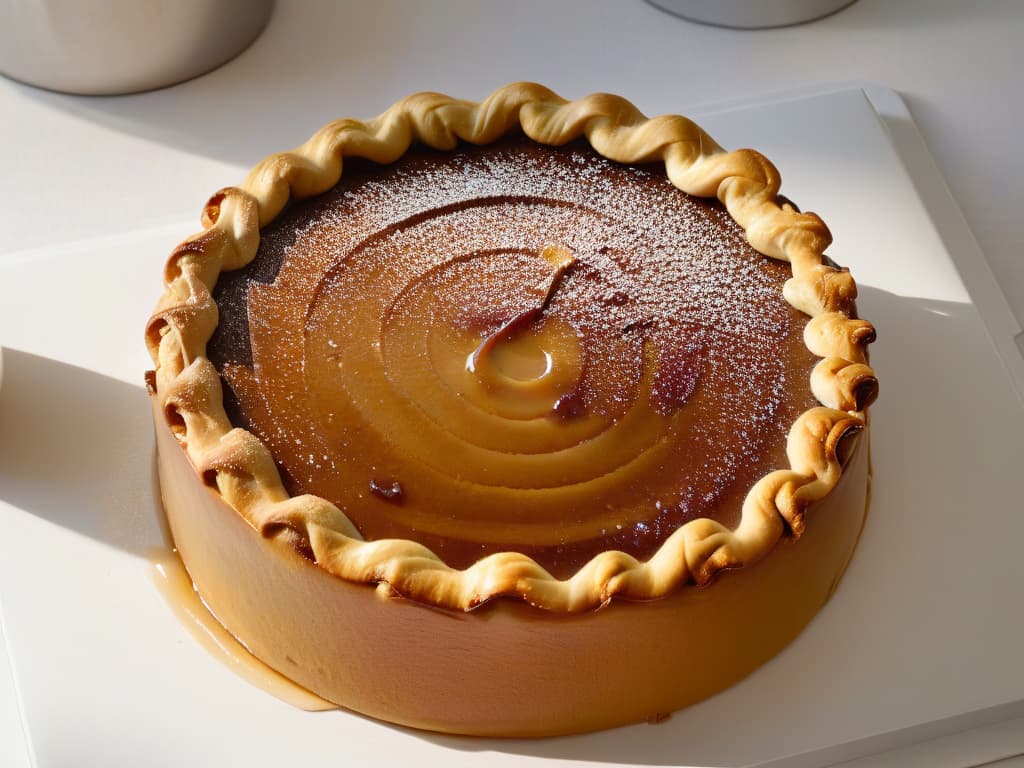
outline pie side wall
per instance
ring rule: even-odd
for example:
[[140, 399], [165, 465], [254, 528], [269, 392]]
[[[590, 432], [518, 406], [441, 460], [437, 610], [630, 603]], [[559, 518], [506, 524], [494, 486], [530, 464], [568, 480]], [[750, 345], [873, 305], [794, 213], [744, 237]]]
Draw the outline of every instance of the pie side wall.
[[326, 699], [369, 716], [432, 731], [488, 736], [535, 737], [584, 732], [658, 718], [709, 696], [743, 678], [790, 643], [829, 598], [852, 555], [865, 519], [869, 473], [866, 431], [861, 435], [836, 488], [808, 510], [808, 526], [799, 541], [784, 540], [757, 564], [721, 574], [709, 588], [686, 587], [664, 599], [642, 603], [615, 602], [599, 611], [557, 616], [515, 600], [497, 599], [470, 613], [439, 609], [389, 595], [387, 589], [339, 580], [278, 541], [265, 538], [205, 485], [167, 425], [157, 398], [153, 399], [163, 501], [174, 542], [198, 591], [217, 619], [263, 662]]

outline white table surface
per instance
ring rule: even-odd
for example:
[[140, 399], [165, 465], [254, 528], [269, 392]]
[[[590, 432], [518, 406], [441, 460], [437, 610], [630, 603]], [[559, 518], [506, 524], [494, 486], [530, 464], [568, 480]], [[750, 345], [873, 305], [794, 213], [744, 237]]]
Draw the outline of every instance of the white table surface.
[[[0, 263], [0, 342], [7, 346], [0, 414], [0, 612], [13, 674], [0, 681], [0, 755], [0, 766], [63, 768], [73, 756], [103, 766], [204, 764], [225, 753], [252, 767], [321, 762], [343, 743], [356, 763], [372, 754], [381, 764], [474, 765], [478, 749], [495, 765], [670, 764], [815, 768], [864, 755], [873, 768], [892, 750], [929, 768], [965, 768], [1024, 752], [1024, 615], [1016, 610], [1024, 572], [1018, 544], [1024, 537], [1016, 447], [1024, 426], [1024, 363], [998, 317], [999, 290], [985, 291], [983, 259], [929, 159], [907, 111], [893, 91], [874, 86], [833, 89], [700, 114], [701, 122], [730, 145], [744, 144], [755, 131], [763, 149], [787, 170], [788, 188], [797, 200], [813, 200], [836, 234], [832, 256], [854, 267], [861, 289], [860, 308], [880, 329], [872, 360], [883, 381], [884, 395], [874, 410], [873, 457], [877, 464], [871, 517], [856, 558], [832, 601], [793, 645], [742, 683], [654, 728], [642, 724], [583, 737], [511, 743], [431, 737], [341, 713], [312, 717], [254, 689], [191, 640], [145, 575], [151, 566], [143, 554], [164, 543], [151, 491], [152, 432], [139, 373], [148, 363], [137, 333], [152, 308], [154, 282], [172, 236], [185, 222], [23, 251]], [[966, 568], [941, 565], [965, 563], [963, 543], [985, 531], [984, 558]], [[64, 317], [40, 312], [50, 298], [64, 309]], [[18, 713], [29, 737], [17, 752]], [[164, 734], [182, 732], [190, 738], [168, 743]], [[9, 680], [21, 696], [3, 696]], [[938, 366], [944, 374], [921, 383]]]
[[0, 253], [123, 230], [197, 213], [210, 192], [235, 181], [263, 155], [299, 143], [323, 123], [338, 116], [372, 116], [405, 94], [426, 88], [478, 99], [506, 81], [536, 79], [570, 98], [601, 90], [627, 95], [648, 113], [690, 111], [703, 103], [838, 80], [875, 80], [901, 92], [1018, 319], [1024, 319], [1024, 229], [1019, 224], [1024, 175], [1019, 126], [1024, 120], [1024, 45], [1024, 1], [1009, 0], [862, 0], [828, 18], [799, 27], [757, 31], [728, 30], [696, 25], [671, 16], [639, 0], [520, 0], [344, 3], [321, 0], [280, 0], [266, 33], [239, 58], [211, 74], [162, 91], [124, 97], [76, 97], [44, 92], [0, 79]]
[[[248, 167], [269, 152], [293, 146], [334, 116], [371, 116], [410, 91], [430, 89], [478, 99], [505, 82], [521, 79], [541, 81], [570, 98], [602, 89], [627, 95], [648, 113], [703, 111], [703, 104], [834, 81], [875, 79], [901, 92], [1018, 320], [1024, 319], [1024, 235], [1019, 225], [1024, 159], [1016, 144], [1024, 109], [1020, 75], [1024, 68], [1024, 1], [962, 3], [954, 0], [863, 0], [827, 19], [797, 28], [748, 32], [702, 27], [671, 17], [638, 0], [494, 2], [379, 2], [365, 4], [280, 0], [266, 33], [239, 58], [211, 74], [163, 91], [126, 97], [87, 98], [48, 93], [0, 79], [0, 264], [5, 253], [173, 222], [198, 213], [207, 196], [218, 187], [239, 181]], [[0, 735], [14, 732], [13, 713], [0, 706]], [[15, 765], [29, 765], [28, 754], [0, 750]], [[7, 670], [0, 668], [0, 689], [7, 685]]]

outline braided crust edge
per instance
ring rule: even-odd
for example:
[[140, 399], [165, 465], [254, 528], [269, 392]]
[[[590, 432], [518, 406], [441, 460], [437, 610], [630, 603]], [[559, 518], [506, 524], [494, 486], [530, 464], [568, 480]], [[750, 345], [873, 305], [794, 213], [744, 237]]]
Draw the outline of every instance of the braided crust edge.
[[[771, 550], [786, 531], [798, 538], [808, 506], [831, 492], [842, 472], [839, 446], [843, 438], [866, 427], [867, 408], [877, 395], [877, 381], [867, 361], [866, 345], [874, 339], [873, 326], [855, 316], [856, 285], [847, 270], [835, 268], [822, 256], [832, 237], [820, 218], [779, 201], [780, 176], [774, 166], [755, 150], [725, 151], [691, 121], [678, 115], [648, 118], [622, 97], [599, 93], [571, 103], [538, 84], [518, 83], [502, 87], [480, 104], [422, 92], [403, 99], [375, 119], [333, 121], [295, 151], [269, 156], [251, 171], [241, 188], [225, 188], [212, 197], [202, 213], [203, 230], [176, 247], [165, 267], [165, 292], [147, 325], [146, 342], [156, 367], [152, 389], [166, 420], [204, 482], [264, 536], [281, 538], [332, 574], [351, 582], [372, 583], [409, 599], [450, 609], [469, 610], [497, 596], [512, 597], [552, 612], [576, 612], [600, 607], [615, 597], [640, 601], [662, 597], [686, 584], [706, 585], [720, 570], [750, 565]], [[485, 145], [518, 128], [540, 144], [561, 145], [583, 136], [603, 156], [622, 163], [663, 161], [672, 184], [691, 195], [718, 198], [744, 230], [751, 245], [764, 255], [790, 262], [793, 276], [784, 284], [784, 298], [811, 318], [803, 333], [808, 348], [821, 359], [811, 375], [811, 391], [822, 404], [803, 413], [791, 427], [786, 447], [790, 467], [769, 473], [750, 488], [738, 526], [731, 530], [707, 518], [693, 519], [673, 533], [647, 563], [618, 550], [600, 553], [567, 580], [556, 579], [529, 557], [515, 552], [494, 553], [464, 570], [453, 569], [427, 548], [410, 540], [365, 541], [351, 521], [334, 504], [313, 495], [288, 496], [269, 450], [251, 433], [232, 426], [223, 408], [221, 382], [205, 350], [219, 317], [211, 292], [221, 270], [239, 269], [255, 258], [261, 229], [280, 212], [288, 200], [323, 193], [340, 181], [344, 157], [363, 157], [383, 164], [397, 160], [416, 141], [438, 149], [453, 149], [460, 140]]]

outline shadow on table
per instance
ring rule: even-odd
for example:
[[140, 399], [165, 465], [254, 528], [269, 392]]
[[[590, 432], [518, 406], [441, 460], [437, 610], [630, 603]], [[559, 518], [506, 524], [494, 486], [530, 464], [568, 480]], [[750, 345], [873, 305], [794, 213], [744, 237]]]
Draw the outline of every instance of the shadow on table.
[[[319, 3], [306, 5], [277, 2], [266, 30], [248, 49], [221, 67], [192, 80], [155, 91], [119, 96], [76, 96], [17, 85], [26, 96], [47, 106], [122, 132], [225, 162], [250, 167], [270, 152], [298, 145], [324, 124], [343, 115], [372, 116], [409, 91], [408, 81], [402, 86], [400, 76], [406, 65], [393, 53], [402, 49], [418, 14], [428, 13], [430, 8], [382, 3]], [[345, 84], [371, 79], [379, 85], [374, 104], [354, 103]], [[295, 50], [299, 40], [303, 50]]]
[[[978, 419], [1014, 400], [1005, 372], [994, 359], [976, 311], [972, 305], [903, 297], [876, 288], [862, 287], [859, 309], [878, 327], [879, 339], [871, 354], [882, 384], [879, 402], [873, 410], [872, 445], [875, 474], [872, 511], [859, 550], [835, 597], [794, 645], [734, 687], [657, 725], [640, 725], [582, 736], [535, 740], [487, 740], [403, 731], [441, 748], [472, 753], [503, 753], [560, 760], [653, 765], [700, 764], [719, 768], [751, 762], [754, 743], [762, 758], [793, 766], [781, 757], [798, 744], [814, 753], [815, 764], [846, 760], [881, 748], [874, 737], [840, 747], [829, 747], [852, 732], [836, 723], [857, 722], [860, 733], [882, 733], [889, 720], [857, 708], [927, 686], [934, 672], [908, 662], [918, 651], [901, 638], [878, 633], [879, 627], [900, 625], [886, 614], [912, 612], [918, 625], [939, 635], [961, 617], [947, 610], [943, 596], [959, 576], [955, 568], [926, 568], [924, 562], [952, 562], [963, 553], [948, 551], [950, 541], [968, 540], [979, 522], [962, 510], [986, 510], [990, 527], [1012, 512], [999, 503], [1000, 478], [1020, 469], [1010, 422], [979, 431]], [[164, 541], [152, 494], [152, 428], [145, 390], [77, 367], [16, 350], [6, 350], [0, 402], [0, 499], [52, 523], [140, 555]], [[904, 679], [862, 679], [854, 686], [834, 668], [837, 658], [855, 666], [860, 658], [886, 657], [886, 669], [903, 669]], [[913, 728], [886, 736], [887, 750], [958, 727], [946, 722], [936, 734]], [[789, 711], [801, 713], [801, 740], [780, 726]], [[958, 405], [981, 385], [988, 398], [970, 408]], [[823, 680], [829, 680], [829, 712], [820, 707]], [[743, 723], [742, 738], [726, 738], [734, 723]], [[801, 674], [792, 676], [794, 655], [800, 659]], [[1014, 542], [990, 542], [991, 549], [1012, 547]], [[971, 483], [941, 481], [966, 475]], [[894, 549], [919, 559], [892, 557]], [[920, 573], [928, 587], [914, 581]], [[987, 610], [983, 600], [973, 610]]]
[[[659, 724], [634, 726], [585, 736], [539, 740], [489, 741], [438, 736], [423, 737], [451, 749], [501, 752], [560, 760], [653, 765], [691, 764], [721, 768], [767, 759], [765, 766], [821, 765], [893, 748], [978, 724], [958, 718], [877, 736], [892, 727], [884, 715], [869, 716], [852, 711], [866, 702], [883, 700], [893, 688], [928, 687], [913, 664], [904, 665], [907, 679], [863, 680], [848, 692], [833, 666], [838, 658], [852, 662], [871, 654], [894, 659], [883, 668], [902, 668], [897, 660], [914, 653], [899, 637], [879, 637], [879, 627], [900, 625], [884, 612], [919, 612], [923, 623], [941, 633], [945, 622], [959, 621], [941, 605], [945, 579], [956, 580], [956, 573], [940, 574], [921, 568], [931, 582], [928, 590], [907, 575], [907, 560], [891, 557], [893, 551], [915, 551], [921, 564], [957, 557], [949, 549], [949, 526], [962, 527], [966, 538], [978, 523], [962, 515], [964, 509], [991, 509], [991, 525], [1007, 513], [987, 489], [1001, 487], [999, 481], [1018, 459], [1000, 444], [1010, 438], [976, 428], [980, 410], [955, 406], [981, 385], [1012, 403], [1012, 387], [994, 358], [975, 308], [968, 304], [902, 297], [874, 287], [861, 286], [858, 309], [877, 326], [879, 339], [872, 349], [872, 363], [880, 378], [880, 397], [872, 412], [872, 454], [875, 470], [872, 510], [859, 550], [836, 597], [793, 645], [734, 687]], [[801, 722], [802, 739], [779, 728], [786, 712], [819, 713], [820, 721]], [[824, 680], [843, 701], [831, 701], [827, 710], [818, 706]], [[790, 674], [794, 654], [816, 673]], [[795, 759], [783, 757], [798, 743], [814, 754]], [[1007, 717], [1006, 711], [972, 714], [979, 722]], [[838, 746], [834, 743], [858, 732], [873, 735]], [[970, 484], [954, 482], [965, 471], [973, 478]], [[742, 733], [731, 734], [731, 723], [742, 723]], [[836, 727], [847, 716], [856, 727]], [[950, 350], [956, 350], [958, 365], [950, 366]], [[978, 375], [994, 377], [987, 383], [976, 381]], [[759, 754], [751, 754], [751, 744], [761, 745]], [[935, 520], [944, 520], [945, 530], [937, 528]]]
[[79, 367], [10, 348], [3, 350], [4, 375], [0, 395], [0, 499], [39, 518], [139, 556], [164, 542], [160, 519], [154, 502], [152, 426], [146, 390]]

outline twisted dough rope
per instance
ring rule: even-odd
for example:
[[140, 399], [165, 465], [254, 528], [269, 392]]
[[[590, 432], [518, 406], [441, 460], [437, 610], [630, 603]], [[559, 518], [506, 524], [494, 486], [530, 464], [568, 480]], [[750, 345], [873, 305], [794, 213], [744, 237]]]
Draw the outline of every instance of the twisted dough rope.
[[[877, 382], [867, 362], [866, 345], [875, 338], [872, 325], [855, 317], [856, 285], [847, 271], [831, 266], [822, 255], [832, 238], [821, 218], [778, 203], [779, 173], [769, 161], [753, 150], [724, 151], [694, 123], [680, 116], [647, 117], [617, 95], [598, 94], [570, 103], [538, 84], [520, 83], [503, 87], [479, 104], [428, 92], [410, 96], [371, 121], [340, 120], [327, 125], [296, 150], [267, 157], [251, 172], [241, 188], [224, 188], [207, 203], [202, 218], [205, 230], [180, 244], [166, 263], [165, 292], [147, 326], [147, 344], [156, 365], [155, 393], [166, 419], [205, 482], [265, 536], [280, 537], [336, 576], [354, 583], [377, 583], [382, 589], [443, 608], [469, 610], [496, 596], [514, 597], [551, 612], [575, 612], [602, 606], [615, 596], [636, 600], [660, 598], [686, 583], [707, 584], [720, 569], [746, 566], [769, 552], [786, 530], [799, 537], [807, 507], [830, 492], [842, 474], [837, 448], [844, 437], [866, 426], [866, 408], [877, 395]], [[647, 563], [619, 551], [604, 551], [566, 580], [555, 579], [530, 557], [510, 552], [494, 554], [461, 571], [449, 567], [424, 546], [408, 540], [365, 541], [351, 521], [334, 505], [312, 494], [289, 498], [268, 449], [251, 433], [232, 426], [223, 409], [220, 377], [206, 356], [206, 345], [217, 323], [218, 311], [210, 293], [221, 271], [242, 268], [256, 256], [261, 228], [273, 219], [291, 197], [307, 197], [331, 189], [341, 177], [344, 156], [365, 157], [381, 164], [396, 161], [416, 141], [438, 149], [453, 149], [460, 140], [482, 145], [519, 128], [538, 143], [560, 146], [584, 135], [598, 153], [623, 164], [663, 160], [670, 180], [678, 188], [695, 196], [718, 196], [760, 253], [791, 263], [793, 276], [783, 287], [785, 300], [812, 317], [805, 329], [805, 344], [821, 360], [812, 371], [811, 390], [822, 405], [802, 413], [790, 430], [786, 449], [790, 466], [762, 477], [746, 496], [739, 525], [733, 531], [707, 518], [692, 520], [673, 533]]]

